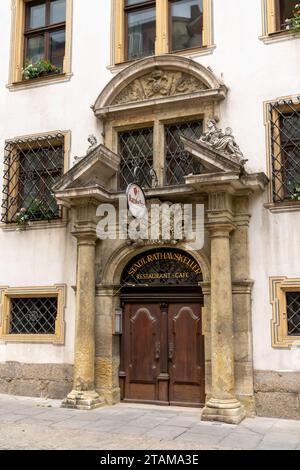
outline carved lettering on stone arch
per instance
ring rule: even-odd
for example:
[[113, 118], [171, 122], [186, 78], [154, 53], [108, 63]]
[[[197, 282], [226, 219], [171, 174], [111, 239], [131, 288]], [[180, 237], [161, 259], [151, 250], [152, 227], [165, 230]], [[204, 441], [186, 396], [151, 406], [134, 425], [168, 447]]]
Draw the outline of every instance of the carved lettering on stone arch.
[[208, 88], [204, 83], [193, 76], [184, 72], [160, 70], [159, 68], [135, 80], [119, 93], [112, 104], [116, 105], [123, 104], [151, 99], [156, 99], [171, 96], [194, 93]]

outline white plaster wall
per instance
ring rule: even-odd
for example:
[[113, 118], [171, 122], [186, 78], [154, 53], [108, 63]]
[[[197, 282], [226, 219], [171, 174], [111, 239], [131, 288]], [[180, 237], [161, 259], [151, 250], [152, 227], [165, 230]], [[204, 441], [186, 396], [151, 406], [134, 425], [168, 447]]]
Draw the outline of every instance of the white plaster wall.
[[[222, 77], [229, 90], [228, 98], [221, 106], [221, 127], [231, 126], [240, 146], [249, 160], [248, 169], [258, 171], [266, 171], [266, 152], [263, 101], [300, 93], [300, 63], [299, 58], [300, 38], [265, 45], [259, 38], [262, 34], [262, 21], [261, 0], [214, 0], [214, 42], [217, 47], [212, 54], [192, 58], [212, 69], [217, 76]], [[87, 147], [86, 138], [90, 133], [100, 134], [100, 128], [90, 108], [103, 88], [113, 75], [107, 68], [110, 60], [110, 0], [74, 0], [73, 24], [72, 65], [73, 76], [70, 82], [32, 89], [10, 92], [5, 86], [8, 80], [10, 29], [10, 0], [0, 0], [0, 27], [1, 58], [0, 77], [0, 149], [4, 148], [4, 140], [19, 135], [56, 130], [72, 130], [71, 158], [84, 153]], [[299, 351], [272, 350], [270, 324], [272, 313], [269, 301], [268, 277], [276, 276], [300, 277], [299, 258], [300, 251], [299, 240], [300, 213], [272, 214], [262, 207], [267, 195], [253, 198], [250, 237], [251, 276], [255, 281], [253, 297], [254, 363], [255, 369], [270, 370], [300, 370]], [[51, 284], [65, 282], [69, 286], [75, 283], [75, 252], [74, 243], [69, 247], [67, 229], [22, 233], [0, 233], [0, 284], [10, 285]], [[0, 360], [18, 360], [36, 362], [72, 362], [74, 321], [74, 295], [69, 291], [67, 314], [67, 339], [65, 347], [16, 345], [0, 346]]]

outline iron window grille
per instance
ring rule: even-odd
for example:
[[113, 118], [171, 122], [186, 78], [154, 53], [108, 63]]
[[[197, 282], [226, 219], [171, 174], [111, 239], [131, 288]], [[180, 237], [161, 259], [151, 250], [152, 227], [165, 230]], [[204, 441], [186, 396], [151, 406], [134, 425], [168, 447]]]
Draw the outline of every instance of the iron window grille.
[[57, 315], [58, 303], [57, 297], [47, 297], [43, 298], [11, 298], [10, 324], [9, 333], [12, 334], [55, 334], [55, 324]]
[[300, 96], [294, 99], [280, 100], [281, 101], [269, 104], [269, 114], [271, 133], [271, 152], [272, 174], [272, 194], [274, 203], [292, 200], [297, 200], [300, 195]]
[[300, 292], [287, 292], [286, 295], [287, 311], [288, 333], [289, 336], [300, 336]]
[[121, 190], [125, 190], [129, 183], [138, 182], [141, 186], [151, 188], [152, 186], [152, 179], [151, 175], [153, 170], [153, 128], [143, 128], [119, 133], [119, 146], [121, 158], [120, 169], [120, 177], [119, 186]]
[[54, 194], [52, 192], [52, 188], [62, 175], [64, 170], [64, 136], [58, 132], [58, 134], [33, 138], [11, 140], [7, 141], [5, 146], [4, 167], [4, 176], [2, 212], [2, 222], [7, 223], [11, 223], [18, 222], [20, 215], [20, 211], [25, 212], [29, 220], [34, 221], [56, 219], [61, 217], [61, 212], [56, 202]]
[[185, 183], [185, 177], [190, 174], [201, 174], [201, 163], [183, 149], [184, 147], [180, 139], [180, 134], [191, 139], [199, 139], [202, 133], [203, 127], [202, 121], [193, 121], [179, 124], [173, 124], [165, 126], [166, 159], [165, 170], [165, 184], [170, 185], [180, 185]]

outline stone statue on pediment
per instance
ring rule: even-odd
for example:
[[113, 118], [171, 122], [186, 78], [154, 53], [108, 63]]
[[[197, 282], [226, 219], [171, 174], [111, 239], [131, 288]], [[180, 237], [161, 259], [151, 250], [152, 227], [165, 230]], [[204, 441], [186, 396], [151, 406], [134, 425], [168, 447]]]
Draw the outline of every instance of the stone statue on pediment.
[[203, 134], [197, 142], [203, 143], [210, 147], [214, 149], [238, 160], [239, 162], [244, 163], [247, 161], [243, 159], [243, 154], [238, 146], [232, 133], [232, 129], [229, 127], [226, 128], [224, 132], [217, 127], [217, 123], [214, 119], [210, 119], [207, 126], [209, 130]]

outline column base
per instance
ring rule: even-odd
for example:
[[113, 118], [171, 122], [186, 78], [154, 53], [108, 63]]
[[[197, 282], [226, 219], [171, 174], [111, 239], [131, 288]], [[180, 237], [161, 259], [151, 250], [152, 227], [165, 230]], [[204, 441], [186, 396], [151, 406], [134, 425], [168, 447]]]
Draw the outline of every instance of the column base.
[[62, 408], [69, 408], [81, 410], [90, 410], [98, 408], [105, 405], [104, 401], [100, 397], [97, 392], [93, 391], [79, 391], [73, 390], [63, 401], [61, 405]]
[[224, 400], [210, 399], [207, 403], [202, 413], [201, 421], [217, 421], [229, 424], [239, 425], [247, 415], [244, 408], [238, 400]]

